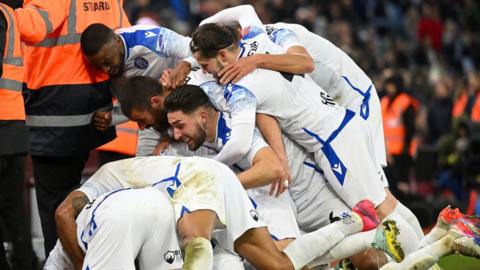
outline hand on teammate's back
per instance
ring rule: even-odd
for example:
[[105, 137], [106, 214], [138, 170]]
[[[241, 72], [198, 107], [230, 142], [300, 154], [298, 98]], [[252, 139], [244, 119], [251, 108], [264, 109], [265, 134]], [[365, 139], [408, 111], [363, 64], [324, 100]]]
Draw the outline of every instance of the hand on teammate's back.
[[257, 68], [257, 59], [256, 54], [248, 57], [240, 58], [236, 63], [230, 64], [225, 67], [219, 72], [220, 82], [222, 84], [226, 84], [231, 82], [235, 83], [242, 79], [245, 76], [253, 71]]

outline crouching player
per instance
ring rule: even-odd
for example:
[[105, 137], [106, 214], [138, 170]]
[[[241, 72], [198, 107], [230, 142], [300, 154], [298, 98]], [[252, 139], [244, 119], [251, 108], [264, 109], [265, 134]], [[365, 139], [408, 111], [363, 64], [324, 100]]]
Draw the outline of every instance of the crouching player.
[[[236, 176], [227, 166], [209, 159], [194, 157], [170, 157], [164, 156], [127, 159], [106, 164], [95, 173], [79, 190], [73, 191], [57, 209], [57, 221], [60, 239], [70, 258], [78, 263], [83, 260], [83, 254], [77, 243], [75, 235], [76, 225], [74, 221], [75, 215], [72, 204], [76, 200], [93, 200], [103, 193], [124, 188], [154, 186], [163, 192], [173, 203], [180, 245], [184, 252], [184, 269], [212, 269], [213, 254], [210, 242], [213, 228], [226, 227], [232, 240], [235, 251], [259, 269], [300, 269], [314, 259], [320, 256], [348, 235], [362, 231], [374, 229], [379, 222], [372, 204], [367, 201], [362, 201], [342, 219], [311, 233], [303, 235], [287, 246], [283, 252], [278, 251], [266, 228]], [[85, 260], [84, 265], [89, 264]]]
[[51, 252], [44, 267], [45, 270], [101, 269], [135, 269], [134, 260], [138, 258], [140, 268], [160, 270], [181, 269], [183, 262], [177, 238], [173, 208], [169, 200], [157, 189], [149, 187], [141, 189], [121, 189], [99, 196], [96, 200], [89, 202], [84, 199], [76, 199], [73, 206], [80, 212], [76, 220], [77, 228], [76, 232], [77, 244], [85, 254], [84, 265], [73, 264], [59, 240], [54, 248]]

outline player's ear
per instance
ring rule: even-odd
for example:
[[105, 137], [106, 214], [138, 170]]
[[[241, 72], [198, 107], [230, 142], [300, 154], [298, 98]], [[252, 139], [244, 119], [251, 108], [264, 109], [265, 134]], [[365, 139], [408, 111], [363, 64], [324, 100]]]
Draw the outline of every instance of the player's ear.
[[205, 124], [207, 121], [208, 116], [208, 112], [206, 110], [200, 109], [197, 111], [197, 115], [202, 124]]
[[120, 46], [124, 45], [123, 44], [123, 41], [122, 40], [118, 34], [115, 34], [114, 37], [115, 45]]
[[150, 103], [154, 109], [155, 108], [162, 107], [163, 105], [163, 98], [160, 96], [155, 95], [150, 98]]
[[222, 49], [218, 51], [217, 57], [221, 62], [223, 64], [227, 62], [228, 56], [226, 49]]

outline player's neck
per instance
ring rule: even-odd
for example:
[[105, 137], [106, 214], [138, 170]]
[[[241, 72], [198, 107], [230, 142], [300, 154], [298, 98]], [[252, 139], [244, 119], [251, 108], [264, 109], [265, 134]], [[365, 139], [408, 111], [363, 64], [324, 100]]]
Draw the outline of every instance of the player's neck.
[[213, 110], [214, 111], [209, 114], [209, 121], [207, 121], [207, 141], [210, 143], [214, 143], [217, 137], [218, 127], [218, 123], [220, 115], [219, 111]]

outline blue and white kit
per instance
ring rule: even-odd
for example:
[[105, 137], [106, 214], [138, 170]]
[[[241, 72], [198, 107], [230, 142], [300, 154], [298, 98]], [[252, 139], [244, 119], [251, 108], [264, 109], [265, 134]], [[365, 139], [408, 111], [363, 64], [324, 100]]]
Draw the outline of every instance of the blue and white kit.
[[202, 209], [208, 209], [216, 213], [219, 219], [221, 227], [227, 229], [233, 242], [246, 231], [252, 228], [265, 227], [264, 223], [260, 220], [253, 204], [233, 172], [226, 166], [211, 159], [195, 157], [153, 156], [151, 157], [137, 157], [108, 163], [103, 166], [78, 189], [92, 200], [104, 193], [124, 188], [139, 188], [152, 186], [163, 192], [170, 200], [174, 207], [176, 221], [186, 213]]
[[[242, 107], [255, 107], [256, 113], [263, 113], [273, 116], [278, 120], [282, 131], [309, 152], [314, 153], [317, 166], [322, 169], [329, 184], [342, 199], [352, 208], [358, 201], [368, 198], [377, 206], [384, 201], [386, 194], [384, 188], [385, 180], [381, 173], [375, 157], [372, 136], [366, 123], [351, 111], [337, 105], [334, 100], [313, 81], [307, 76], [296, 75], [261, 69], [257, 69], [243, 78], [237, 84], [230, 84], [225, 87], [223, 95], [229, 108], [236, 108], [233, 103], [242, 104]], [[242, 45], [239, 57], [246, 57], [250, 51], [278, 45], [261, 45], [270, 41], [265, 31], [258, 27], [250, 27], [251, 32], [245, 33], [240, 42]], [[255, 121], [253, 114], [250, 121]], [[242, 133], [243, 136], [250, 133]], [[232, 119], [234, 115], [232, 110]]]
[[[106, 193], [90, 203], [82, 210], [76, 220], [77, 226], [77, 237], [79, 245], [85, 253], [83, 269], [135, 269], [134, 261], [137, 257], [141, 269], [153, 269], [160, 270], [181, 269], [183, 261], [176, 233], [176, 224], [172, 205], [166, 197], [157, 189], [149, 187], [141, 189], [122, 189]], [[74, 269], [60, 242], [58, 240], [55, 247], [51, 252], [43, 269], [50, 270], [70, 270]]]
[[[189, 45], [191, 38], [179, 34], [167, 28], [157, 26], [141, 25], [138, 25], [127, 28], [121, 28], [116, 31], [123, 43], [125, 48], [124, 69], [124, 76], [129, 77], [140, 75], [159, 79], [162, 73], [165, 69], [172, 68], [181, 60], [189, 59], [191, 56]], [[138, 135], [137, 156], [146, 156], [151, 155], [160, 138], [160, 134], [152, 128], [140, 130]], [[112, 117], [112, 124], [118, 124], [128, 120], [116, 107]]]
[[267, 33], [272, 41], [281, 46], [285, 51], [294, 46], [303, 46], [314, 60], [315, 70], [309, 74], [316, 83], [320, 86], [341, 106], [353, 111], [366, 120], [374, 138], [375, 153], [379, 166], [386, 166], [386, 155], [379, 97], [371, 80], [359, 66], [344, 52], [326, 39], [309, 31], [303, 25], [282, 23], [263, 25], [252, 6], [244, 5], [223, 10], [201, 22], [201, 25], [205, 23], [225, 23], [238, 22], [245, 32], [249, 32], [248, 28], [263, 28]]

